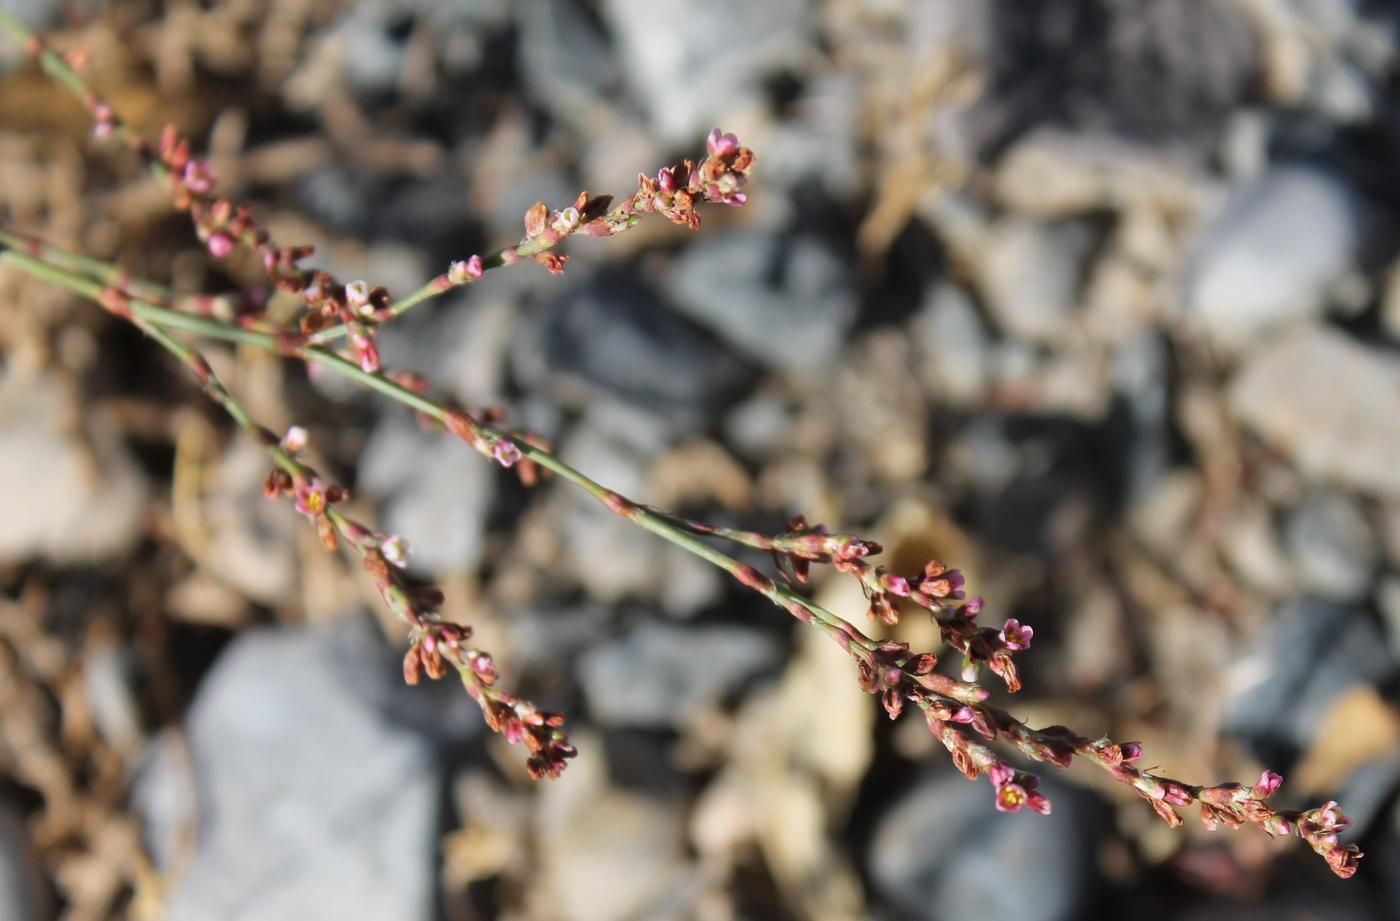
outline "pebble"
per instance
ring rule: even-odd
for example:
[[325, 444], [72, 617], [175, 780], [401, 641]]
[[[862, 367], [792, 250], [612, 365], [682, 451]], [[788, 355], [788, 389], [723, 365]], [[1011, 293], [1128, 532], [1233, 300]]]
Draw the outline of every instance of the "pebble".
[[739, 354], [760, 364], [786, 371], [814, 373], [833, 358], [845, 342], [857, 310], [857, 296], [847, 263], [809, 236], [784, 239], [756, 232], [733, 231], [699, 239], [680, 253], [671, 270], [667, 292], [675, 309], [721, 338]]
[[1393, 672], [1396, 660], [1374, 619], [1363, 608], [1306, 596], [1281, 605], [1262, 629], [1251, 654], [1235, 659], [1224, 676], [1227, 695], [1223, 728], [1248, 744], [1255, 756], [1264, 763], [1286, 768], [1309, 744], [1338, 695], [1359, 684], [1373, 684]]
[[869, 869], [875, 890], [890, 905], [911, 918], [930, 921], [953, 918], [963, 921], [1074, 921], [1085, 916], [1094, 870], [1095, 843], [1106, 820], [1107, 807], [1091, 796], [1043, 778], [1041, 789], [1052, 799], [1053, 811], [1049, 817], [1027, 812], [1011, 815], [996, 812], [992, 787], [984, 781], [973, 782], [946, 772], [926, 777], [892, 803], [877, 823], [869, 851]]
[[[761, 4], [739, 0], [709, 0], [700, 16], [686, 0], [607, 0], [601, 5], [604, 18], [619, 43], [628, 86], [643, 104], [656, 131], [671, 143], [692, 145], [712, 127], [722, 127], [724, 117], [761, 98], [761, 79], [801, 60], [810, 47], [807, 25], [809, 0], [767, 0]], [[683, 22], [685, 27], [659, 27]]]
[[[360, 687], [399, 680], [378, 656], [368, 659], [345, 654], [344, 631], [358, 629], [343, 623], [329, 627], [254, 630], [237, 636], [204, 679], [186, 716], [190, 763], [198, 795], [200, 835], [196, 851], [171, 884], [164, 915], [188, 921], [219, 921], [240, 916], [275, 921], [335, 918], [339, 921], [428, 921], [433, 918], [441, 775], [427, 742], [367, 704]], [[185, 781], [169, 773], [171, 759], [156, 759], [157, 768], [139, 779], [136, 802], [143, 803], [142, 788], [156, 793]], [[174, 831], [155, 827], [149, 837], [169, 841]], [[146, 816], [171, 821], [168, 811]]]
[[1091, 223], [1081, 220], [1049, 222], [1017, 216], [1003, 218], [993, 225], [977, 266], [979, 285], [994, 320], [1009, 335], [1031, 342], [1064, 342], [1073, 335], [1073, 321], [1086, 262], [1099, 237]]
[[608, 726], [652, 728], [678, 728], [724, 700], [757, 675], [772, 668], [779, 656], [777, 645], [769, 635], [753, 629], [735, 626], [680, 626], [643, 620], [622, 637], [592, 648], [580, 661], [580, 676], [593, 718]]
[[398, 413], [385, 416], [375, 428], [361, 458], [358, 488], [384, 502], [379, 528], [406, 538], [410, 549], [410, 569], [435, 574], [470, 571], [478, 565], [483, 555], [485, 520], [496, 492], [493, 477], [499, 469], [462, 442], [443, 433], [422, 430], [414, 420]]
[[74, 392], [54, 377], [0, 366], [0, 509], [4, 509], [4, 526], [0, 528], [0, 563], [16, 563], [36, 558], [67, 565], [95, 562], [124, 554], [140, 538], [140, 529], [147, 507], [147, 486], [133, 455], [108, 419], [89, 415], [84, 430]]
[[1380, 557], [1377, 537], [1360, 503], [1343, 493], [1330, 492], [1311, 495], [1289, 514], [1285, 527], [1285, 539], [1292, 559], [1293, 569], [1307, 589], [1323, 597], [1341, 601], [1359, 601], [1366, 596]]
[[1290, 321], [1320, 315], [1327, 305], [1329, 291], [1343, 279], [1354, 263], [1362, 237], [1362, 215], [1356, 193], [1342, 176], [1318, 166], [1279, 163], [1254, 180], [1233, 190], [1201, 227], [1185, 279], [1183, 295], [1186, 307], [1216, 342], [1229, 347], [1247, 347], [1260, 334]]
[[568, 405], [588, 404], [601, 397], [643, 410], [651, 417], [650, 425], [667, 433], [693, 432], [711, 419], [746, 385], [750, 375], [744, 365], [709, 335], [666, 308], [654, 292], [626, 275], [605, 273], [581, 283], [537, 311], [513, 344], [511, 367], [526, 386], [547, 390]]
[[1229, 386], [1229, 403], [1235, 417], [1273, 448], [1283, 453], [1308, 477], [1373, 495], [1400, 498], [1400, 464], [1395, 463], [1396, 445], [1400, 445], [1400, 364], [1387, 354], [1367, 346], [1339, 331], [1308, 325], [1255, 350]]
[[918, 374], [928, 394], [937, 402], [957, 406], [974, 406], [985, 396], [991, 377], [989, 336], [972, 298], [961, 288], [945, 282], [931, 288], [910, 325], [910, 334], [918, 350], [916, 356]]

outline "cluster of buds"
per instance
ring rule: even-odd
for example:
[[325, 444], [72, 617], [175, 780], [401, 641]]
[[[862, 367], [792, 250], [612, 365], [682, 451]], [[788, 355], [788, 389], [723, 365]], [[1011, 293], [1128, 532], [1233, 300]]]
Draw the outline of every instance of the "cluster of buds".
[[577, 750], [569, 741], [562, 729], [565, 719], [562, 714], [542, 712], [528, 702], [506, 695], [498, 694], [490, 699], [481, 698], [483, 712], [489, 728], [500, 733], [512, 744], [523, 742], [531, 753], [526, 762], [527, 771], [533, 779], [556, 778], [565, 769], [568, 760], [576, 756]]
[[[458, 673], [468, 693], [481, 708], [488, 725], [513, 744], [523, 742], [530, 751], [526, 768], [534, 778], [556, 777], [576, 753], [565, 732], [563, 715], [544, 713], [528, 701], [511, 695], [497, 688], [498, 673], [490, 653], [467, 647], [471, 628], [443, 620], [439, 612], [445, 596], [434, 585], [411, 585], [405, 579], [409, 548], [402, 536], [376, 531], [339, 514], [332, 516], [333, 504], [347, 497], [341, 488], [324, 484], [312, 472], [293, 476], [278, 468], [269, 475], [266, 487], [269, 496], [291, 494], [298, 511], [314, 519], [322, 535], [339, 533], [361, 554], [363, 565], [387, 606], [410, 627], [410, 642], [402, 663], [404, 681], [413, 686], [425, 675], [434, 681], [445, 676], [450, 666]], [[305, 444], [305, 434], [295, 427], [279, 443], [293, 454]]]
[[612, 201], [612, 196], [592, 196], [586, 191], [582, 191], [571, 205], [559, 210], [552, 210], [543, 202], [536, 202], [527, 212], [524, 218], [525, 236], [518, 245], [504, 250], [501, 254], [503, 264], [511, 264], [523, 258], [531, 258], [541, 264], [552, 274], [561, 274], [567, 262], [567, 256], [553, 251], [554, 247], [579, 231], [591, 236], [608, 236], [615, 232], [607, 214]]
[[691, 160], [660, 170], [655, 177], [639, 174], [637, 191], [631, 201], [636, 210], [662, 214], [674, 223], [694, 229], [700, 225], [700, 217], [696, 207], [698, 201], [738, 206], [745, 204], [747, 199], [743, 190], [755, 160], [753, 152], [739, 143], [735, 135], [713, 129], [707, 139], [707, 157], [697, 165]]
[[966, 598], [964, 574], [935, 559], [926, 563], [916, 582], [869, 561], [869, 557], [882, 553], [880, 544], [853, 535], [829, 533], [822, 524], [811, 525], [800, 514], [789, 521], [786, 532], [763, 541], [762, 546], [771, 551], [781, 572], [793, 581], [803, 585], [809, 580], [811, 563], [828, 564], [856, 578], [869, 601], [867, 617], [891, 626], [899, 622], [901, 601], [927, 610], [938, 625], [944, 642], [963, 655], [963, 679], [969, 682], [975, 681], [981, 666], [985, 664], [1015, 693], [1022, 686], [1011, 654], [1029, 649], [1034, 629], [1009, 618], [1000, 629], [979, 626], [976, 621], [984, 603], [981, 597]]

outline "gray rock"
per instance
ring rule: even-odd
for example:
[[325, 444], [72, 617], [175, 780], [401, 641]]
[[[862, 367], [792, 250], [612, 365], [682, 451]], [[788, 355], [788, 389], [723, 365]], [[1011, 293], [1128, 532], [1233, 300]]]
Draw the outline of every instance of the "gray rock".
[[1014, 215], [998, 221], [992, 228], [977, 266], [978, 283], [995, 321], [1010, 335], [1033, 342], [1061, 342], [1074, 335], [1071, 320], [1075, 312], [1086, 263], [1099, 237], [1091, 223], [1079, 219], [1051, 223]]
[[856, 314], [857, 298], [849, 267], [814, 239], [805, 236], [783, 239], [755, 232], [733, 232], [705, 237], [684, 250], [672, 268], [668, 293], [675, 307], [698, 324], [708, 328], [743, 355], [768, 366], [793, 371], [816, 368], [836, 355]]
[[[166, 916], [192, 921], [256, 918], [260, 921], [432, 919], [440, 773], [428, 745], [366, 704], [359, 686], [396, 680], [379, 661], [348, 656], [335, 628], [252, 631], [236, 638], [204, 680], [187, 715], [190, 760], [201, 806], [199, 847], [167, 897]], [[155, 775], [141, 782], [156, 789], [180, 779]]]
[[566, 404], [585, 404], [603, 396], [647, 411], [658, 431], [691, 432], [708, 421], [746, 384], [749, 374], [742, 364], [705, 333], [666, 309], [652, 291], [621, 275], [607, 274], [589, 280], [539, 310], [513, 344], [511, 368], [528, 387], [550, 390]]
[[686, 860], [683, 843], [682, 799], [665, 750], [656, 740], [637, 740], [634, 746], [582, 736], [578, 743], [594, 757], [579, 757], [562, 776], [539, 789], [533, 840], [538, 841], [538, 862], [532, 872], [531, 887], [550, 917], [565, 921], [619, 921], [624, 918], [672, 921], [694, 916], [673, 906], [674, 901], [702, 872]]
[[763, 457], [780, 452], [788, 444], [795, 422], [794, 414], [779, 392], [761, 391], [737, 406], [726, 417], [724, 427], [726, 443], [752, 458]]
[[1387, 353], [1372, 349], [1335, 330], [1307, 326], [1258, 350], [1229, 386], [1229, 402], [1234, 415], [1275, 449], [1287, 455], [1305, 475], [1370, 494], [1400, 498], [1400, 464], [1395, 463], [1396, 446], [1400, 444], [1400, 363]]
[[773, 638], [756, 630], [735, 626], [683, 627], [643, 620], [621, 639], [591, 649], [580, 662], [580, 676], [592, 716], [604, 725], [675, 729], [714, 705], [755, 675], [773, 666], [780, 654]]
[[1398, 660], [1400, 657], [1400, 576], [1389, 576], [1381, 584], [1377, 591], [1377, 606], [1385, 624], [1391, 647]]
[[1285, 765], [1308, 745], [1336, 697], [1354, 685], [1377, 683], [1392, 672], [1396, 662], [1380, 630], [1364, 608], [1306, 597], [1283, 605], [1264, 630], [1253, 653], [1237, 662], [1225, 679], [1230, 691], [1224, 721], [1226, 730], [1244, 740], [1263, 763]]
[[1184, 285], [1184, 302], [1213, 338], [1225, 346], [1246, 346], [1258, 333], [1296, 319], [1321, 314], [1330, 290], [1353, 266], [1362, 235], [1362, 214], [1355, 192], [1342, 177], [1314, 166], [1280, 165], [1231, 193], [1202, 228], [1193, 246], [1193, 254]]
[[24, 820], [6, 803], [0, 800], [0, 921], [45, 921], [53, 915], [47, 885]]
[[1041, 0], [1035, 4], [992, 3], [995, 32], [989, 43], [989, 87], [977, 106], [977, 131], [983, 146], [995, 146], [1031, 128], [1047, 124], [1101, 132], [1171, 150], [1190, 150], [1207, 157], [1222, 120], [1256, 85], [1258, 58], [1252, 20], [1232, 0], [1159, 0], [1146, 4], [1128, 0]]
[[585, 129], [611, 94], [617, 91], [621, 82], [619, 58], [591, 12], [578, 0], [526, 0], [513, 5], [521, 33], [519, 51], [525, 84], [534, 100], [545, 106], [558, 117]]
[[741, 0], [709, 0], [701, 13], [683, 0], [606, 0], [602, 7], [607, 22], [620, 44], [628, 83], [642, 101], [656, 129], [667, 141], [692, 145], [712, 127], [725, 127], [721, 119], [760, 97], [759, 79], [801, 59], [811, 44], [807, 30], [809, 0], [769, 0], [760, 4]]
[[[596, 600], [610, 605], [628, 598], [656, 599], [670, 615], [685, 616], [719, 599], [724, 577], [712, 565], [616, 516], [582, 493], [573, 490], [557, 496], [560, 540], [569, 550], [557, 564], [561, 574], [568, 574]], [[596, 410], [589, 415], [589, 422], [575, 430], [563, 445], [562, 458], [608, 488], [639, 501], [645, 501], [646, 464], [656, 445], [649, 450], [607, 430], [606, 425], [595, 421], [601, 413]], [[642, 425], [633, 425], [634, 437], [647, 431]]]
[[892, 803], [876, 827], [869, 854], [871, 879], [880, 896], [911, 918], [931, 921], [952, 918], [969, 921], [1068, 921], [1084, 917], [1094, 871], [1094, 850], [1108, 811], [1100, 802], [1077, 790], [1046, 781], [1041, 785], [1055, 807], [1049, 817], [1027, 812], [1007, 816], [995, 811], [992, 787], [984, 781], [970, 782], [958, 775], [944, 774], [928, 777]]
[[395, 413], [382, 419], [376, 426], [362, 456], [359, 474], [359, 488], [385, 502], [380, 520], [382, 529], [401, 535], [410, 543], [410, 568], [430, 573], [471, 571], [480, 561], [483, 549], [485, 521], [494, 493], [492, 479], [497, 467], [457, 439], [441, 433], [421, 430], [413, 419]]
[[935, 401], [958, 406], [975, 406], [984, 396], [990, 381], [990, 341], [977, 309], [968, 293], [951, 284], [943, 283], [931, 289], [910, 325], [911, 336], [918, 349], [917, 358], [919, 376], [929, 394]]
[[0, 528], [0, 562], [13, 563], [37, 557], [61, 564], [91, 562], [121, 554], [137, 540], [146, 505], [147, 485], [132, 454], [106, 416], [82, 417], [73, 390], [52, 375], [32, 376], [13, 366], [0, 375], [0, 509], [4, 509], [4, 526]]
[[1285, 528], [1286, 543], [1296, 572], [1305, 587], [1319, 596], [1341, 601], [1359, 601], [1365, 596], [1379, 562], [1380, 553], [1376, 537], [1364, 510], [1356, 500], [1339, 493], [1319, 493], [1308, 497], [1289, 515]]

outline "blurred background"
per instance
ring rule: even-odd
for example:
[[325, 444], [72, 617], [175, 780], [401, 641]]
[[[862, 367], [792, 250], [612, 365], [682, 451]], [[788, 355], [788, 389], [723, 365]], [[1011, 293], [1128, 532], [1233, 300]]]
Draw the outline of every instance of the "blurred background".
[[[735, 132], [759, 157], [745, 209], [708, 209], [694, 234], [655, 219], [614, 240], [573, 240], [562, 279], [526, 264], [414, 311], [383, 334], [386, 365], [422, 372], [465, 406], [501, 403], [585, 472], [631, 497], [721, 523], [776, 530], [795, 512], [876, 538], [905, 571], [935, 555], [963, 567], [994, 621], [1013, 615], [1037, 629], [1013, 711], [1025, 719], [1146, 742], [1149, 762], [1189, 781], [1253, 780], [1264, 766], [1284, 772], [1283, 804], [1340, 800], [1368, 857], [1344, 884], [1299, 842], [1162, 824], [1138, 798], [1090, 769], [1045, 774], [1053, 816], [995, 814], [988, 785], [962, 781], [917, 717], [890, 724], [836, 648], [716, 572], [553, 482], [532, 491], [402, 410], [263, 354], [210, 348], [216, 368], [268, 426], [306, 425], [314, 463], [353, 489], [355, 510], [408, 537], [417, 571], [447, 589], [447, 614], [474, 626], [512, 687], [568, 714], [581, 753], [560, 781], [536, 784], [453, 683], [407, 689], [397, 676], [402, 637], [353, 561], [325, 553], [292, 508], [260, 497], [267, 463], [160, 349], [96, 307], [4, 269], [0, 282], [0, 920], [395, 921], [686, 919], [1057, 921], [1130, 913], [1135, 919], [1382, 919], [1400, 916], [1400, 358], [1400, 10], [1384, 0], [501, 0], [126, 2], [3, 0], [58, 47], [88, 50], [91, 81], [149, 137], [174, 121], [211, 157], [222, 191], [248, 202], [281, 242], [314, 242], [319, 266], [405, 294], [458, 258], [515, 242], [530, 203], [634, 190], [637, 174], [700, 153], [711, 126]], [[262, 272], [244, 259], [214, 269], [166, 194], [121, 149], [95, 142], [79, 106], [0, 39], [0, 216], [9, 225], [193, 293], [258, 289]], [[835, 578], [816, 585], [818, 599], [864, 625], [860, 593]], [[914, 615], [894, 635], [928, 648], [935, 632]]]

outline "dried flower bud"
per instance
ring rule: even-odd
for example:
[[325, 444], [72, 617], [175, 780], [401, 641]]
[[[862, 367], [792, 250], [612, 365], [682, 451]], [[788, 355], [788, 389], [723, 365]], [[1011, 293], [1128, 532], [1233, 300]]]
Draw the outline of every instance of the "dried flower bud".
[[544, 202], [538, 200], [526, 213], [524, 223], [526, 237], [534, 238], [540, 235], [546, 229], [548, 217], [548, 208]]
[[403, 659], [403, 676], [406, 683], [411, 686], [418, 685], [421, 675], [421, 661], [418, 648], [415, 644], [407, 650]]

